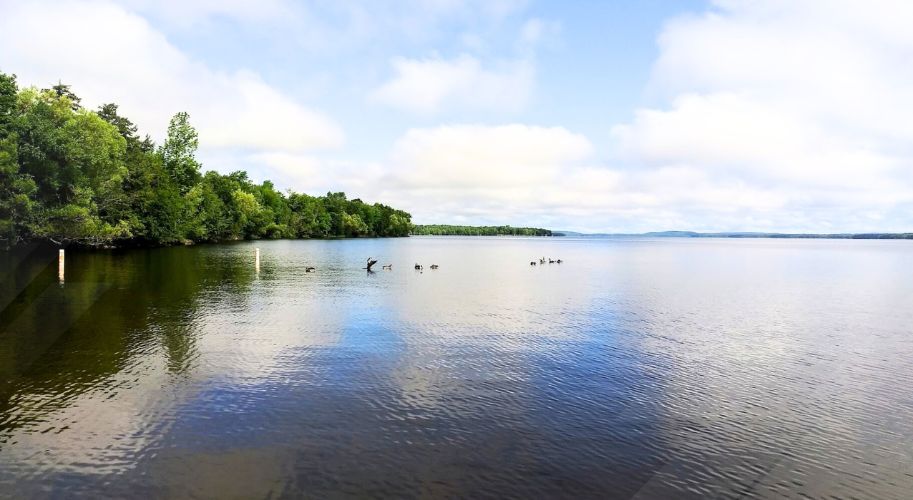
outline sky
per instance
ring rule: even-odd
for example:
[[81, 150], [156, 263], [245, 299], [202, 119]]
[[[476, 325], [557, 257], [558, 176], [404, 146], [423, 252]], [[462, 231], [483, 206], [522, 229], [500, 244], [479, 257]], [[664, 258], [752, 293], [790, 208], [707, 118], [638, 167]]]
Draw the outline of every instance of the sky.
[[658, 230], [823, 232], [913, 232], [913, 29], [913, 3], [906, 0], [580, 0], [561, 2], [526, 0], [313, 0], [62, 0], [0, 0], [0, 71], [17, 74], [21, 86], [47, 87], [59, 81], [70, 85], [88, 108], [112, 101], [146, 133], [161, 142], [172, 114], [187, 110], [200, 136], [199, 158], [207, 171], [246, 170], [254, 181], [272, 180], [278, 187], [316, 195], [334, 191], [408, 210], [416, 223], [505, 224], [591, 232], [636, 232]]

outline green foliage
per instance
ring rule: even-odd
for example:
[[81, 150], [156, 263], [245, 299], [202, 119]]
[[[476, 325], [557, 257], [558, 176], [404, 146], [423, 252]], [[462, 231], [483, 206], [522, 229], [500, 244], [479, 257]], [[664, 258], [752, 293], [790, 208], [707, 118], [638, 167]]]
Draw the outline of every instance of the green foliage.
[[470, 226], [448, 225], [414, 225], [410, 234], [419, 235], [456, 235], [471, 236], [475, 235], [482, 236], [501, 236], [505, 235], [516, 236], [552, 236], [552, 231], [547, 229], [505, 226]]
[[37, 187], [30, 177], [20, 172], [18, 161], [18, 136], [16, 128], [18, 90], [15, 75], [0, 74], [0, 247], [4, 241], [14, 244], [20, 241], [26, 231], [25, 227], [32, 218], [35, 207], [32, 199]]
[[40, 238], [57, 243], [90, 246], [129, 245], [163, 245], [196, 241], [217, 241], [256, 238], [301, 238], [407, 236], [412, 227], [410, 214], [384, 205], [346, 199], [344, 192], [330, 193], [323, 197], [278, 191], [269, 180], [255, 185], [243, 171], [225, 175], [211, 171], [201, 174], [201, 166], [195, 157], [199, 138], [186, 113], [178, 113], [172, 118], [164, 144], [157, 149], [149, 137], [141, 139], [134, 123], [119, 113], [117, 104], [103, 104], [96, 113], [80, 107], [80, 99], [62, 82], [48, 90], [18, 89], [15, 76], [0, 73], [0, 248]]
[[53, 92], [58, 97], [65, 97], [67, 98], [71, 108], [75, 111], [81, 108], [80, 107], [81, 99], [72, 92], [70, 86], [60, 83], [48, 89], [45, 89], [46, 92]]
[[166, 170], [178, 186], [183, 195], [187, 192], [200, 180], [200, 165], [195, 158], [195, 154], [198, 147], [198, 135], [195, 129], [190, 125], [188, 112], [179, 112], [173, 116], [170, 121], [167, 133], [167, 138], [161, 149], [161, 153]]

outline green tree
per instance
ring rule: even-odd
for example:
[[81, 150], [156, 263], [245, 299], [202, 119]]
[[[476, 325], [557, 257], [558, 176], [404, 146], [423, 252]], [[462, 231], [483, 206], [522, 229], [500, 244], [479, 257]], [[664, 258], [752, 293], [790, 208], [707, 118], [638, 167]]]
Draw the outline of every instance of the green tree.
[[198, 135], [196, 130], [190, 125], [188, 112], [179, 112], [172, 117], [168, 126], [167, 137], [161, 149], [161, 153], [166, 170], [175, 182], [182, 195], [188, 192], [201, 178], [199, 162], [195, 159], [195, 154], [198, 147]]
[[232, 194], [232, 201], [237, 210], [239, 216], [237, 221], [238, 225], [238, 233], [242, 236], [247, 236], [256, 235], [256, 223], [261, 210], [260, 204], [253, 195], [240, 189], [236, 189]]
[[148, 135], [143, 139], [139, 138], [137, 126], [130, 120], [119, 114], [118, 105], [113, 103], [101, 105], [97, 112], [99, 117], [115, 127], [126, 142], [126, 156], [125, 161], [128, 171], [123, 183], [125, 202], [133, 220], [133, 238], [146, 243], [165, 244], [181, 241], [185, 237], [181, 221], [185, 215], [184, 203], [177, 186], [165, 170], [161, 154], [155, 151], [154, 144]]
[[216, 241], [245, 238], [299, 238], [322, 237], [407, 236], [412, 227], [410, 214], [381, 204], [368, 204], [357, 198], [349, 200], [344, 192], [329, 192], [325, 197], [279, 191], [270, 180], [255, 184], [244, 171], [224, 175], [211, 171], [201, 176], [201, 167], [195, 156], [199, 140], [186, 112], [176, 114], [170, 122], [166, 141], [158, 149], [148, 135], [141, 139], [136, 125], [121, 113], [115, 103], [102, 104], [95, 112], [81, 108], [80, 99], [69, 86], [60, 83], [49, 89], [18, 88], [15, 76], [0, 73], [0, 245], [7, 246], [31, 239], [43, 239], [57, 243], [99, 246], [120, 243], [155, 245], [192, 241]]
[[53, 86], [49, 89], [44, 89], [54, 93], [59, 97], [65, 97], [69, 100], [72, 111], [75, 111], [81, 108], [81, 99], [76, 94], [72, 92], [71, 87], [60, 82], [58, 84]]
[[17, 105], [18, 88], [15, 75], [0, 74], [0, 247], [7, 247], [15, 244], [28, 236], [27, 227], [37, 206], [32, 199], [37, 189], [30, 176], [20, 173], [18, 158]]
[[369, 233], [369, 227], [361, 218], [358, 214], [353, 214], [343, 213], [341, 216], [343, 223], [343, 236], [353, 237], [363, 236]]
[[28, 222], [31, 235], [62, 244], [73, 242], [91, 245], [103, 245], [117, 239], [130, 237], [134, 223], [123, 195], [122, 184], [127, 172], [124, 161], [125, 141], [114, 127], [92, 112], [76, 107], [70, 95], [50, 90], [40, 92], [33, 89], [27, 89], [19, 93], [17, 105], [21, 113], [19, 124], [19, 155], [20, 171], [33, 179], [36, 186], [35, 194], [40, 205]]

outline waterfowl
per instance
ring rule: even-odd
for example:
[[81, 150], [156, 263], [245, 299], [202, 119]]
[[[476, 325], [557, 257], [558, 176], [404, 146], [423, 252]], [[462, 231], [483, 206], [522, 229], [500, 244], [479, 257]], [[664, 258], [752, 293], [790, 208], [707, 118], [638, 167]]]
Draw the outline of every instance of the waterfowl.
[[308, 273], [317, 271], [316, 270], [316, 268], [312, 266], [307, 266], [305, 269], [305, 271]]
[[562, 261], [561, 259], [557, 259], [556, 263], [557, 262], [559, 264], [563, 263], [562, 262]]
[[556, 261], [551, 259], [550, 257], [548, 260], [549, 264], [555, 263]]
[[438, 269], [439, 266], [437, 264], [433, 264], [429, 267], [432, 269]]
[[414, 267], [416, 271], [417, 270], [422, 270], [423, 268], [423, 266], [417, 263], [416, 263]]
[[392, 270], [392, 264], [382, 265], [382, 269], [387, 270]]
[[539, 260], [540, 265], [541, 264], [544, 264], [546, 261], [547, 260], [543, 257], [542, 256]]
[[377, 262], [378, 261], [372, 258], [370, 256], [367, 260], [367, 265], [365, 269], [368, 271], [370, 271], [372, 270], [372, 266], [376, 264]]
[[534, 261], [531, 261], [530, 264], [531, 266], [535, 266], [538, 264]]

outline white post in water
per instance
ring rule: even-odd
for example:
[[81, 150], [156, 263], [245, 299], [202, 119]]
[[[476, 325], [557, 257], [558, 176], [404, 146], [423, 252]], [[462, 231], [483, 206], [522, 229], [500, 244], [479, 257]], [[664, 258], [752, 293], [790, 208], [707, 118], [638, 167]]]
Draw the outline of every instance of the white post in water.
[[260, 249], [256, 247], [255, 252], [255, 268], [256, 272], [259, 272], [260, 268]]
[[58, 256], [58, 276], [60, 284], [64, 283], [65, 269], [65, 253], [64, 249], [60, 249]]

